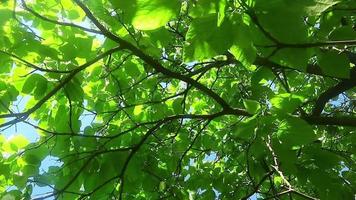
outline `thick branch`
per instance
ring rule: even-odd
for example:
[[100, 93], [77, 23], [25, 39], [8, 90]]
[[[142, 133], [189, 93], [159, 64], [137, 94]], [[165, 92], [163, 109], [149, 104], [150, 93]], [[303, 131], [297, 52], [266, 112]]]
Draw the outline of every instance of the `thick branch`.
[[356, 127], [356, 117], [340, 116], [335, 117], [317, 116], [303, 116], [305, 117], [301, 117], [305, 120], [310, 124], [315, 125], [328, 125], [345, 126]]
[[[306, 71], [301, 70], [287, 66], [279, 64], [269, 60], [269, 59], [261, 57], [257, 57], [254, 63], [254, 65], [271, 68], [285, 69], [289, 69], [295, 71], [302, 72], [300, 73], [305, 73], [322, 76], [322, 77], [337, 78], [337, 77], [330, 76], [323, 73], [320, 66], [315, 64], [311, 64], [307, 65], [307, 67]], [[353, 74], [355, 70], [350, 70], [351, 75], [350, 78], [346, 79], [340, 79], [343, 80], [351, 80], [356, 76], [351, 74]]]
[[[132, 44], [115, 35], [108, 30], [100, 23], [86, 6], [79, 0], [74, 0], [82, 9], [86, 14], [89, 19], [98, 27], [105, 36], [118, 43], [122, 48], [130, 51], [136, 56], [143, 60], [144, 62], [153, 67], [156, 71], [165, 75], [169, 77], [177, 79], [187, 83], [193, 86], [207, 95], [213, 99], [219, 104], [220, 104], [223, 109], [231, 109], [229, 105], [226, 101], [213, 91], [197, 81], [196, 81], [188, 76], [183, 75], [179, 73], [172, 71], [166, 68], [154, 58], [146, 54], [141, 50]], [[245, 114], [244, 112], [240, 114]]]
[[286, 43], [281, 43], [270, 45], [263, 46], [263, 47], [268, 48], [274, 47], [279, 48], [294, 48], [301, 49], [317, 47], [325, 47], [342, 46], [355, 46], [356, 44], [356, 40], [342, 40], [338, 41], [328, 41], [322, 42], [304, 43], [299, 43], [294, 44]]
[[350, 89], [351, 89], [356, 86], [356, 69], [355, 67], [352, 71], [351, 79], [349, 80], [344, 80], [340, 82], [334, 86], [328, 89], [319, 96], [316, 102], [312, 112], [312, 116], [319, 116], [322, 112], [324, 108], [329, 100]]

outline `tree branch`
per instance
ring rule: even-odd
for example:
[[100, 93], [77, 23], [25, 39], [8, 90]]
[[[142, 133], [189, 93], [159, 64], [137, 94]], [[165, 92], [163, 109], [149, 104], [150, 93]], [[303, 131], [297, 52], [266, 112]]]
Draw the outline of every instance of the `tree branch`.
[[78, 28], [84, 31], [102, 35], [103, 33], [99, 32], [101, 31], [91, 29], [89, 28], [83, 27], [76, 24], [64, 22], [62, 22], [50, 19], [38, 13], [32, 9], [28, 7], [25, 1], [26, 0], [21, 0], [22, 5], [24, 9], [34, 15], [34, 16], [39, 18], [45, 21], [55, 24], [64, 26], [68, 26], [76, 28]]
[[356, 127], [356, 119], [355, 117], [347, 116], [328, 117], [324, 116], [302, 116], [302, 119], [306, 120], [309, 124], [316, 125], [330, 125], [341, 126], [345, 126]]
[[267, 179], [269, 177], [274, 173], [274, 170], [272, 170], [270, 171], [263, 176], [261, 180], [256, 184], [258, 185], [255, 185], [253, 190], [245, 196], [240, 199], [242, 200], [247, 200], [253, 195], [258, 192], [258, 191], [260, 187]]
[[352, 70], [352, 73], [349, 80], [344, 80], [340, 82], [334, 86], [328, 89], [319, 96], [318, 99], [317, 99], [312, 112], [312, 116], [319, 116], [322, 112], [324, 108], [329, 100], [350, 89], [351, 89], [356, 86], [356, 69], [355, 66]]
[[[196, 81], [188, 76], [183, 75], [179, 73], [172, 71], [166, 68], [154, 58], [146, 54], [141, 50], [132, 44], [113, 34], [100, 23], [86, 6], [82, 2], [78, 0], [74, 0], [81, 9], [85, 12], [87, 16], [101, 31], [105, 36], [118, 43], [122, 48], [130, 51], [136, 56], [143, 60], [144, 62], [153, 67], [156, 71], [165, 75], [169, 77], [177, 79], [187, 83], [193, 86], [213, 99], [224, 109], [231, 109], [228, 103], [221, 97], [213, 91], [197, 81]], [[245, 115], [245, 112], [240, 113]]]
[[44, 72], [57, 73], [69, 73], [73, 70], [59, 70], [49, 69], [38, 67], [38, 66], [27, 61], [14, 54], [6, 52], [7, 51], [0, 50], [0, 53], [4, 54], [8, 56], [16, 59], [17, 60], [18, 60], [28, 67], [30, 67], [30, 68]]
[[14, 124], [29, 118], [27, 117], [38, 109], [49, 99], [53, 96], [69, 82], [73, 79], [76, 74], [95, 63], [101, 59], [119, 50], [122, 50], [120, 46], [109, 50], [99, 55], [95, 58], [80, 66], [75, 69], [70, 73], [56, 86], [46, 95], [40, 100], [32, 107], [26, 111], [21, 113], [17, 113], [3, 114], [0, 115], [0, 119], [3, 118], [8, 118], [15, 117], [15, 119], [9, 121], [2, 124], [0, 124], [0, 128]]

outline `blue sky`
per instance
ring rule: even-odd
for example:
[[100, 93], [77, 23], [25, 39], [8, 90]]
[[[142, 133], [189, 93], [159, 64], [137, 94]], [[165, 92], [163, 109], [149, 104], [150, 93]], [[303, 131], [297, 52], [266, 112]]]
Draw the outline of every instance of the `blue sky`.
[[[22, 122], [21, 122], [1, 132], [7, 139], [15, 135], [21, 134], [25, 136], [31, 142], [35, 142], [39, 140], [39, 135], [34, 127]], [[55, 157], [49, 156], [42, 161], [40, 168], [40, 173], [46, 172], [50, 166], [60, 166], [61, 164]], [[53, 191], [50, 187], [41, 187], [37, 186], [33, 188], [33, 192], [32, 197], [38, 197]], [[82, 124], [81, 130], [83, 130], [86, 126], [90, 125], [93, 120], [93, 116], [88, 112], [84, 112], [81, 118]], [[24, 110], [28, 99], [19, 98], [14, 104], [15, 111], [20, 112]], [[217, 154], [213, 152], [204, 158], [207, 162], [215, 160]], [[256, 194], [249, 199], [254, 200], [258, 199]], [[31, 123], [36, 124], [36, 122], [32, 120], [29, 120]], [[48, 200], [55, 199], [51, 197], [46, 199]], [[14, 188], [9, 188], [10, 190]]]
[[[21, 134], [25, 136], [30, 142], [35, 142], [39, 140], [39, 135], [34, 127], [22, 122], [15, 125], [4, 130], [0, 130], [0, 133], [4, 135], [7, 139], [15, 135]], [[46, 172], [50, 166], [59, 166], [62, 164], [55, 157], [49, 156], [42, 161], [40, 168], [40, 173]], [[13, 112], [21, 112], [25, 111], [25, 106], [30, 97], [19, 97], [15, 103], [14, 101]], [[32, 197], [39, 197], [44, 194], [51, 192], [53, 190], [49, 187], [39, 187], [34, 187]], [[86, 126], [90, 125], [93, 120], [93, 116], [89, 113], [85, 111], [82, 115], [81, 119], [82, 123], [81, 130], [83, 130]], [[105, 39], [102, 35], [94, 35], [89, 32], [89, 35], [95, 36], [99, 41], [103, 43]], [[216, 154], [213, 153], [207, 156], [206, 156], [205, 160], [210, 161], [208, 160], [213, 160], [216, 158]], [[90, 27], [89, 23], [86, 21], [78, 25], [86, 27]], [[250, 199], [253, 200], [257, 199], [257, 195], [253, 195]], [[32, 29], [37, 33], [35, 34], [41, 35], [39, 31], [34, 28]], [[37, 125], [36, 121], [28, 120], [33, 124]], [[31, 27], [31, 24], [28, 22], [23, 22], [26, 24]], [[51, 197], [46, 199], [50, 200], [55, 198]], [[14, 188], [9, 188], [10, 190]]]

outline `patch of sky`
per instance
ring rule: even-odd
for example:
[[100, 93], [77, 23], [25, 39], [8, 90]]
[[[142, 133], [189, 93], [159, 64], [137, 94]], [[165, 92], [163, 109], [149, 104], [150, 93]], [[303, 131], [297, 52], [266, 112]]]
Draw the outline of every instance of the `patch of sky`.
[[[8, 127], [3, 128], [5, 129], [0, 130], [3, 135], [8, 139], [13, 136], [16, 135], [23, 134], [30, 142], [34, 142], [38, 141], [39, 137], [38, 133], [37, 133], [35, 128], [30, 125], [23, 122], [20, 122], [16, 124]], [[11, 110], [17, 113], [24, 112], [25, 110], [26, 105], [30, 98], [31, 97], [26, 96], [24, 97], [18, 97], [18, 99], [14, 102]], [[31, 123], [35, 124], [37, 123], [33, 120], [27, 120]], [[7, 119], [7, 121], [13, 120], [11, 119]]]
[[[93, 36], [99, 41], [102, 43], [106, 42], [105, 41], [105, 36], [103, 35], [90, 32], [87, 32], [88, 35]], [[77, 23], [77, 25], [87, 28], [93, 28], [91, 23], [89, 19], [86, 18], [83, 22], [81, 22]]]
[[331, 100], [330, 103], [331, 104], [336, 107], [340, 106], [341, 104], [349, 100], [345, 95], [341, 94], [339, 94], [339, 95]]
[[[32, 143], [39, 141], [40, 137], [36, 129], [32, 126], [24, 122], [20, 122], [16, 124], [5, 128], [0, 131], [4, 136], [8, 139], [16, 135], [22, 134]], [[41, 174], [48, 172], [48, 168], [52, 167], [60, 166], [64, 163], [58, 161], [58, 158], [51, 156], [47, 156], [41, 163], [39, 170]], [[11, 111], [18, 113], [26, 111], [26, 103], [30, 100], [30, 96], [20, 96], [13, 104]], [[53, 189], [49, 186], [41, 187], [37, 185], [34, 185], [32, 196], [32, 198], [37, 198], [53, 192]], [[83, 131], [85, 127], [89, 126], [95, 119], [95, 115], [86, 110], [85, 110], [80, 118], [82, 123], [81, 131]], [[30, 28], [33, 33], [39, 36], [41, 35], [41, 31], [37, 29], [32, 26], [32, 21], [26, 21], [20, 19], [23, 24]], [[105, 41], [105, 37], [102, 35], [88, 32], [88, 36], [94, 36], [98, 41], [102, 43]], [[93, 28], [91, 24], [87, 19], [77, 25], [89, 28]], [[34, 125], [39, 125], [36, 121], [31, 119], [27, 119], [28, 122]], [[9, 187], [8, 191], [16, 189], [16, 187]], [[51, 200], [56, 198], [51, 197], [50, 198], [46, 198], [46, 200]], [[39, 72], [35, 72], [43, 75], [45, 73]], [[84, 106], [86, 106], [88, 102], [84, 102]], [[14, 64], [13, 69], [17, 66]], [[7, 119], [8, 122], [12, 119]]]
[[[52, 156], [48, 156], [43, 160], [42, 160], [40, 168], [40, 173], [43, 174], [47, 172], [48, 172], [49, 168], [52, 167], [58, 167], [62, 165], [63, 163], [59, 161], [58, 162], [58, 158]], [[35, 185], [33, 189], [32, 198], [39, 197], [53, 192], [53, 190], [50, 186], [46, 186], [40, 187], [42, 186]], [[56, 199], [53, 197], [49, 197], [51, 198], [45, 198], [48, 200]]]
[[[9, 127], [7, 127], [1, 131], [1, 135], [2, 133], [7, 139], [11, 139], [13, 136], [21, 134], [25, 136], [31, 143], [38, 141], [40, 137], [35, 128], [32, 126], [23, 122], [20, 122], [16, 124]], [[42, 162], [40, 168], [40, 172], [46, 172], [50, 166], [60, 166], [61, 164], [62, 163], [58, 162], [56, 158], [51, 156], [47, 156]], [[25, 111], [27, 102], [28, 102], [30, 98], [29, 96], [24, 96], [26, 97], [20, 97], [15, 101], [13, 105], [12, 110], [16, 112], [21, 112]], [[46, 193], [53, 192], [52, 188], [48, 186], [44, 187], [40, 187], [36, 185], [34, 185], [33, 192], [32, 196], [35, 196], [42, 195]], [[29, 119], [30, 120], [26, 120], [32, 124], [37, 125], [37, 122], [33, 120]], [[17, 188], [15, 187], [11, 187], [7, 190], [9, 191], [14, 190]], [[51, 200], [51, 198], [48, 198], [48, 200]], [[9, 118], [8, 121], [10, 120]]]
[[207, 154], [206, 154], [203, 160], [204, 163], [208, 162], [212, 162], [216, 160], [217, 156], [216, 152], [211, 152]]
[[[80, 131], [83, 132], [85, 128], [91, 125], [95, 120], [96, 115], [95, 114], [88, 111], [89, 110], [84, 110], [84, 111], [80, 117], [81, 123], [81, 127]], [[88, 103], [87, 103], [86, 99], [83, 104], [83, 107], [86, 107]]]
[[260, 194], [257, 193], [253, 194], [250, 198], [249, 196], [249, 200], [257, 200], [259, 196], [259, 195]]

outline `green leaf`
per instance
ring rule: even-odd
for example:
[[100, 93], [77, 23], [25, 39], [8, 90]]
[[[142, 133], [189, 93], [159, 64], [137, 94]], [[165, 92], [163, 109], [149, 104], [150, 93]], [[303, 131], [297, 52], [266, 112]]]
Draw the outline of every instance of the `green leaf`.
[[240, 16], [236, 17], [234, 26], [233, 27], [234, 37], [234, 41], [232, 46], [229, 50], [234, 56], [237, 60], [241, 62], [244, 66], [248, 66], [252, 64], [255, 60], [256, 58], [256, 50], [253, 44], [251, 36], [251, 31], [248, 25], [244, 23]]
[[282, 177], [278, 176], [275, 176], [273, 179], [274, 184], [277, 186], [281, 186], [283, 184], [283, 180]]
[[[129, 61], [125, 63], [125, 71], [127, 71], [127, 72], [131, 77], [136, 79], [137, 78], [141, 75], [141, 72], [138, 66], [138, 63], [134, 63]], [[142, 69], [143, 71], [143, 68]]]
[[134, 109], [133, 114], [136, 115], [140, 115], [141, 114], [143, 109], [143, 105], [137, 105], [139, 106], [135, 106]]
[[149, 37], [148, 37], [150, 41], [154, 44], [155, 44], [155, 48], [156, 47], [162, 48], [168, 45], [172, 39], [172, 35], [170, 33], [166, 28], [162, 27], [160, 28], [152, 31], [148, 31], [145, 33], [147, 33]]
[[257, 125], [257, 119], [253, 117], [243, 121], [238, 124], [237, 125], [235, 128], [235, 133], [237, 137], [244, 139], [251, 139], [255, 132]]
[[73, 44], [69, 43], [67, 43], [63, 44], [59, 49], [61, 53], [62, 52], [63, 59], [67, 61], [74, 59], [78, 54], [79, 51], [76, 48]]
[[[8, 112], [9, 107], [11, 106], [11, 102], [14, 101], [16, 101], [19, 94], [15, 87], [9, 84], [7, 84], [4, 82], [0, 81], [0, 112]], [[1, 122], [1, 118], [0, 120]]]
[[291, 148], [300, 147], [303, 145], [308, 144], [316, 139], [316, 136], [314, 132], [312, 127], [305, 121], [297, 117], [294, 117], [290, 116], [288, 117], [287, 117], [279, 123], [277, 134], [278, 139], [280, 140], [282, 145], [286, 146]]
[[255, 87], [265, 84], [270, 80], [271, 80], [275, 77], [274, 76], [271, 70], [268, 68], [260, 67], [262, 68], [259, 68], [252, 74], [251, 79], [251, 84]]
[[285, 11], [297, 11], [304, 14], [305, 15], [312, 16], [316, 16], [321, 14], [329, 8], [336, 4], [340, 2], [340, 0], [301, 0], [297, 2], [296, 1], [292, 1], [274, 0], [268, 2], [261, 0], [256, 0], [253, 2], [255, 2], [254, 6], [258, 11], [273, 9], [280, 9], [285, 8]]
[[7, 8], [3, 9], [0, 9], [0, 27], [1, 27], [12, 18], [12, 10], [10, 9], [6, 9]]
[[[24, 174], [28, 175], [26, 176], [31, 176], [38, 175], [39, 173], [39, 167], [36, 165], [25, 165], [23, 169], [22, 169]], [[25, 185], [22, 185], [22, 187], [25, 187]], [[25, 180], [25, 184], [26, 182], [28, 180]]]
[[217, 27], [217, 16], [214, 14], [208, 16], [200, 18], [194, 19], [190, 25], [188, 31], [186, 35], [186, 39], [189, 44], [184, 46], [184, 62], [199, 61], [208, 58], [213, 57], [222, 53], [232, 46], [229, 40], [232, 39], [231, 22], [228, 20], [224, 20], [220, 27]]
[[333, 51], [329, 51], [323, 52], [325, 51], [320, 51], [318, 54], [318, 62], [324, 74], [329, 76], [341, 78], [349, 78], [350, 76], [350, 64], [347, 55], [344, 53], [340, 53]]
[[11, 70], [12, 66], [12, 62], [10, 58], [6, 55], [5, 55], [0, 52], [0, 66], [3, 66], [1, 67], [0, 68], [0, 74], [3, 73], [9, 73]]
[[326, 170], [330, 169], [336, 166], [341, 162], [343, 161], [343, 158], [337, 154], [334, 153], [321, 148], [322, 147], [315, 146], [306, 147], [304, 151], [306, 155], [305, 156], [311, 160], [313, 160], [313, 163], [321, 169]]
[[277, 7], [270, 6], [262, 12], [259, 12], [257, 16], [261, 24], [273, 37], [277, 38], [280, 42], [289, 43], [296, 43], [307, 42], [308, 38], [308, 34], [307, 29], [303, 21], [302, 15], [303, 11], [299, 9], [289, 9], [281, 2]]
[[30, 94], [34, 96], [36, 100], [37, 99], [38, 99], [46, 94], [48, 81], [47, 80], [45, 77], [39, 74], [31, 74], [26, 80], [23, 86], [22, 91], [22, 92], [26, 94]]
[[246, 109], [250, 114], [256, 114], [261, 107], [259, 103], [260, 102], [258, 102], [254, 100], [244, 99], [243, 102]]
[[41, 162], [46, 156], [48, 152], [48, 151], [45, 146], [41, 145], [43, 146], [37, 147], [35, 146], [36, 148], [26, 151], [23, 155], [24, 160], [29, 164], [32, 165], [37, 165], [41, 164]]
[[2, 146], [2, 145], [6, 140], [4, 135], [0, 135], [0, 146]]
[[[352, 113], [355, 106], [355, 89], [351, 87], [354, 79], [353, 68], [356, 63], [355, 42], [355, 0], [91, 0], [74, 0], [20, 1], [0, 0], [0, 53], [0, 74], [0, 199], [28, 199], [47, 196], [37, 188], [52, 186], [54, 191], [64, 192], [53, 197], [60, 199], [78, 199], [81, 195], [89, 199], [110, 199], [114, 196], [121, 199], [244, 199], [260, 183], [258, 198], [269, 199], [286, 190], [283, 175], [302, 196], [292, 192], [278, 197], [282, 199], [307, 197], [324, 200], [354, 199], [356, 178], [354, 160], [356, 137]], [[316, 100], [323, 97], [323, 91], [334, 91], [320, 116], [310, 116]], [[266, 173], [275, 168], [278, 163], [278, 172], [266, 177]], [[239, 109], [246, 110], [251, 117], [238, 115]], [[53, 70], [75, 70], [69, 73], [49, 72]], [[42, 68], [34, 70], [29, 63]], [[168, 184], [176, 179], [178, 184]], [[27, 128], [36, 129], [37, 134]], [[348, 86], [340, 89], [339, 84]], [[17, 55], [19, 59], [6, 54]]]
[[305, 12], [309, 15], [319, 15], [323, 13], [325, 11], [330, 8], [334, 5], [342, 1], [340, 0], [314, 0], [310, 1], [308, 0], [304, 0], [305, 4], [307, 5], [304, 9]]
[[219, 1], [218, 2], [218, 18], [217, 22], [218, 22], [217, 26], [220, 27], [222, 24], [225, 18], [225, 14], [226, 6], [227, 3], [226, 0], [221, 0]]
[[298, 146], [292, 146], [289, 144], [285, 143], [281, 143], [281, 141], [277, 138], [273, 138], [273, 149], [280, 163], [281, 170], [283, 171], [284, 175], [293, 174], [297, 173], [298, 169], [297, 167], [298, 161], [297, 152], [298, 154]]
[[176, 0], [167, 1], [165, 0], [136, 0], [128, 2], [111, 0], [111, 3], [117, 8], [121, 9], [125, 13], [131, 13], [125, 15], [131, 19], [132, 24], [136, 29], [143, 30], [153, 30], [159, 28], [163, 26], [173, 18], [176, 16], [179, 11], [180, 7], [180, 1]]
[[293, 94], [287, 93], [283, 93], [285, 94], [279, 94], [272, 98], [270, 101], [275, 112], [276, 111], [281, 114], [286, 113], [293, 113], [299, 105], [301, 105], [304, 99], [302, 96], [300, 96]]
[[[277, 63], [283, 66], [285, 66], [300, 70], [301, 71], [307, 71], [307, 67], [309, 60], [311, 57], [313, 53], [313, 49], [308, 48], [306, 49], [301, 49], [285, 48], [287, 49], [282, 49], [275, 53], [276, 54], [271, 57], [271, 60], [275, 61]], [[266, 56], [270, 55], [271, 54], [267, 54]]]
[[4, 144], [3, 149], [5, 152], [12, 153], [17, 152], [27, 146], [29, 143], [28, 139], [23, 135], [21, 134], [17, 135], [15, 135], [10, 137], [6, 143]]
[[[222, 13], [220, 14], [222, 7], [223, 9], [223, 5], [225, 2], [225, 0], [199, 0], [199, 2], [195, 4], [192, 5], [191, 9], [189, 9], [189, 15], [193, 17], [194, 18], [202, 17], [206, 16], [210, 14], [214, 14], [218, 12], [219, 12], [219, 15], [224, 15], [224, 13]], [[218, 18], [220, 17], [222, 16], [218, 16]]]
[[331, 32], [329, 36], [330, 40], [353, 40], [356, 36], [356, 32], [353, 27], [349, 25], [350, 26], [345, 26], [339, 27], [335, 29]]
[[73, 101], [78, 102], [82, 102], [84, 97], [84, 92], [81, 86], [81, 82], [76, 78], [73, 79], [73, 80], [68, 83], [64, 86], [64, 89], [66, 93], [72, 102]]
[[80, 17], [80, 16], [77, 10], [71, 9], [73, 10], [69, 10], [68, 13], [68, 18], [72, 20], [74, 20]]
[[72, 43], [74, 44], [77, 52], [77, 57], [84, 58], [86, 58], [91, 55], [91, 51], [93, 44], [93, 38], [91, 37], [86, 37], [84, 38], [78, 37], [72, 40], [76, 41]]
[[69, 121], [68, 115], [69, 115], [68, 109], [63, 105], [60, 105], [55, 115], [55, 119], [54, 119], [56, 123], [55, 124], [53, 127], [57, 132], [70, 132]]

